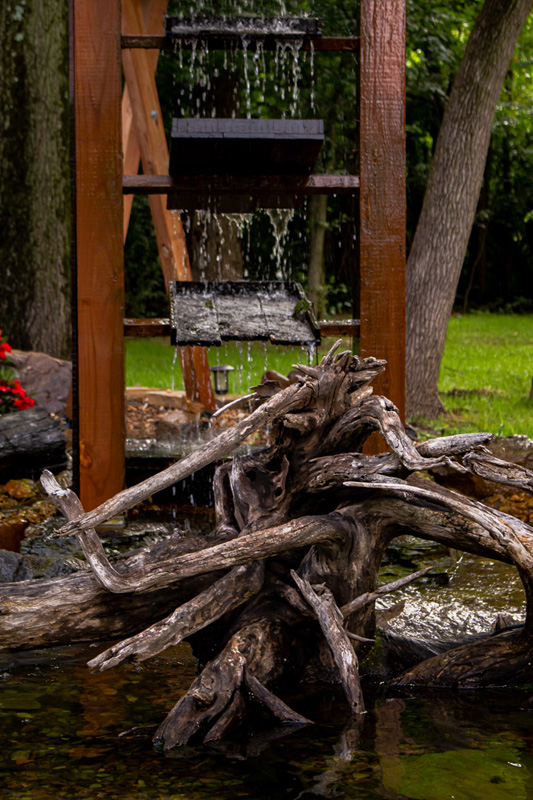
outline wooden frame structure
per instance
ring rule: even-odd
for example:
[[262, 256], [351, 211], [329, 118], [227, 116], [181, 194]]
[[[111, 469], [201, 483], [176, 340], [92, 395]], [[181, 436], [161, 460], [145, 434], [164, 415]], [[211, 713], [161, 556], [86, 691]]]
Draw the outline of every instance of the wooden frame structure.
[[[76, 431], [80, 494], [85, 509], [90, 510], [121, 489], [124, 482], [124, 306], [123, 241], [131, 207], [131, 195], [123, 196], [123, 174], [136, 174], [140, 157], [144, 174], [137, 189], [133, 178], [124, 179], [125, 192], [148, 192], [165, 280], [190, 280], [190, 269], [179, 212], [167, 211], [165, 194], [168, 189], [168, 151], [154, 78], [159, 49], [170, 44], [159, 32], [168, 0], [122, 0], [99, 0], [71, 0], [71, 100], [74, 136], [74, 247], [77, 347], [75, 378]], [[405, 0], [365, 0], [361, 3], [360, 70], [360, 179], [361, 353], [387, 359], [389, 367], [376, 389], [394, 400], [403, 416], [405, 367]], [[180, 355], [188, 393], [200, 398], [206, 407], [213, 407], [214, 399], [204, 350], [184, 347]], [[354, 50], [355, 40], [331, 38], [314, 49]], [[328, 193], [354, 191], [358, 178], [341, 180], [326, 187]], [[126, 87], [122, 94], [122, 68]]]

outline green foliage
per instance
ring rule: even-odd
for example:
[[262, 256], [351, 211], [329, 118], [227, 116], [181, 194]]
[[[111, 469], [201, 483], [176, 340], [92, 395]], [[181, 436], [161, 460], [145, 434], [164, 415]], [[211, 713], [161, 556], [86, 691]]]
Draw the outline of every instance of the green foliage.
[[[533, 91], [531, 77], [533, 62], [533, 14], [521, 34], [505, 82], [496, 112], [485, 176], [485, 187], [481, 196], [474, 228], [459, 290], [459, 296], [474, 304], [500, 308], [515, 302], [517, 296], [530, 297], [533, 273], [533, 183], [530, 178], [533, 171], [533, 129], [531, 109]], [[533, 308], [531, 299], [528, 311]]]
[[125, 246], [125, 274], [126, 316], [136, 318], [169, 317], [169, 303], [165, 290], [164, 281], [153, 228], [148, 200], [146, 197], [137, 197], [134, 202]]
[[[533, 185], [530, 178], [533, 168], [533, 127], [531, 123], [533, 39], [533, 16], [531, 16], [518, 42], [496, 113], [485, 177], [485, 181], [458, 291], [458, 298], [464, 306], [470, 303], [502, 309], [518, 295], [527, 296], [531, 285], [533, 265], [533, 207]], [[407, 0], [407, 177], [408, 205], [408, 243], [412, 240], [423, 199], [432, 156], [446, 102], [469, 35], [483, 0], [445, 2], [433, 0], [428, 14], [428, 4], [420, 0]]]
[[482, 5], [481, 0], [473, 2], [437, 0], [431, 3], [431, 10], [428, 14], [428, 4], [419, 0], [407, 0], [406, 97], [408, 226], [408, 242], [412, 239], [422, 204], [431, 161], [447, 98], [475, 17]]

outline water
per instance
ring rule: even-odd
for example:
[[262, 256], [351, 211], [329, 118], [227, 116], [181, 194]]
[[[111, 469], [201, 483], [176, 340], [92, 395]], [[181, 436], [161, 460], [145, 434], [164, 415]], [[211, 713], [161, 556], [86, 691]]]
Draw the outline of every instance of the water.
[[271, 229], [274, 239], [272, 251], [273, 258], [276, 266], [276, 280], [287, 280], [287, 266], [285, 255], [285, 245], [287, 241], [289, 233], [289, 226], [294, 217], [294, 209], [268, 209], [266, 213], [270, 221]]
[[[0, 655], [0, 797], [15, 800], [51, 800], [59, 797], [122, 800], [201, 800], [205, 798], [267, 800], [280, 797], [296, 800], [324, 797], [406, 800], [525, 800], [533, 796], [532, 711], [524, 710], [533, 694], [533, 686], [528, 689], [455, 693], [387, 689], [376, 680], [363, 682], [367, 710], [359, 729], [350, 724], [342, 698], [325, 688], [309, 699], [288, 698], [291, 705], [317, 723], [311, 727], [270, 731], [270, 737], [244, 733], [226, 754], [203, 747], [163, 754], [152, 748], [151, 733], [196, 677], [196, 661], [185, 643], [140, 666], [126, 665], [103, 673], [91, 674], [85, 663], [108, 646], [108, 642]], [[512, 567], [462, 554], [410, 537], [401, 537], [388, 549], [381, 580], [387, 581], [422, 564], [433, 564], [435, 572], [448, 577], [445, 584], [427, 579], [381, 601], [383, 608], [405, 598], [410, 606], [409, 613], [392, 621], [398, 633], [432, 635], [416, 608], [430, 607], [435, 628], [452, 636], [463, 633], [460, 608], [469, 608], [468, 631], [487, 630], [497, 610], [521, 617], [524, 593]], [[128, 535], [119, 531], [106, 544], [109, 553], [122, 550], [124, 539], [167, 536], [166, 526], [135, 522]], [[122, 732], [141, 727], [136, 736], [119, 737]], [[173, 518], [167, 529], [177, 526]]]
[[517, 571], [513, 566], [449, 549], [429, 541], [424, 541], [411, 536], [397, 538], [388, 550], [381, 572], [381, 581], [387, 582], [411, 573], [423, 566], [432, 566], [437, 577], [425, 579], [378, 601], [376, 608], [383, 609], [405, 599], [405, 611], [386, 626], [398, 635], [417, 637], [434, 641], [456, 641], [468, 635], [489, 634], [498, 614], [506, 615], [506, 624], [522, 624], [525, 614], [525, 596], [523, 586]]
[[368, 711], [359, 730], [354, 730], [343, 714], [343, 705], [321, 692], [310, 709], [319, 723], [263, 745], [263, 749], [243, 760], [244, 737], [232, 758], [202, 747], [164, 756], [151, 748], [150, 731], [133, 738], [118, 738], [119, 733], [137, 726], [156, 726], [194, 678], [197, 666], [187, 646], [182, 644], [139, 668], [128, 665], [103, 673], [91, 674], [84, 663], [105, 645], [59, 648], [53, 654], [41, 652], [0, 657], [0, 776], [3, 798], [17, 800], [51, 800], [59, 797], [122, 800], [189, 800], [249, 798], [259, 800], [283, 797], [289, 800], [322, 797], [410, 800], [501, 800], [533, 797], [532, 713], [520, 710], [527, 696], [516, 692], [464, 694], [441, 693], [416, 698], [408, 694], [384, 695], [367, 693]]

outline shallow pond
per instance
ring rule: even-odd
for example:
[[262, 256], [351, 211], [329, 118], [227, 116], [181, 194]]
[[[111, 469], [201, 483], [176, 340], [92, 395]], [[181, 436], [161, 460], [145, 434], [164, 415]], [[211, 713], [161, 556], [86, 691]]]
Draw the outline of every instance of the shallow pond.
[[317, 725], [293, 731], [290, 735], [255, 745], [256, 753], [241, 761], [238, 751], [230, 758], [205, 749], [189, 750], [166, 756], [153, 750], [148, 735], [121, 739], [117, 734], [133, 726], [156, 725], [193, 678], [197, 667], [186, 645], [176, 648], [139, 669], [131, 665], [100, 674], [91, 674], [84, 665], [96, 647], [64, 648], [2, 657], [0, 696], [0, 797], [37, 800], [62, 797], [146, 800], [200, 800], [204, 798], [287, 798], [291, 800], [308, 797], [383, 798], [411, 798], [415, 800], [500, 800], [533, 798], [533, 713], [520, 709], [528, 694], [510, 691], [456, 695], [447, 692], [423, 696], [366, 694], [369, 710], [359, 731], [352, 729], [342, 715], [342, 705], [321, 694], [315, 705], [316, 717], [323, 721]]
[[[525, 710], [533, 689], [467, 693], [386, 691], [378, 685], [364, 687], [367, 712], [358, 731], [349, 725], [343, 702], [323, 690], [305, 708], [291, 699], [291, 704], [318, 723], [312, 727], [273, 731], [271, 737], [244, 737], [228, 755], [203, 748], [182, 750], [166, 756], [152, 748], [151, 733], [196, 676], [196, 661], [185, 644], [139, 666], [130, 665], [92, 675], [85, 663], [107, 646], [103, 643], [0, 656], [0, 798], [23, 800], [50, 800], [62, 797], [119, 800], [190, 800], [238, 798], [303, 800], [314, 797], [405, 800], [526, 800], [533, 797], [533, 711]], [[524, 593], [512, 567], [456, 553], [411, 537], [402, 537], [390, 548], [381, 574], [383, 582], [431, 563], [436, 574], [380, 602], [382, 609], [405, 599], [405, 612], [390, 623], [399, 634], [433, 636], [447, 630], [449, 637], [489, 630], [497, 611], [521, 619]], [[144, 525], [127, 533], [130, 544], [140, 535], [158, 538], [165, 530]], [[109, 553], [121, 551], [121, 534], [107, 541]], [[37, 538], [26, 547], [35, 557], [46, 544]], [[121, 733], [140, 726], [139, 735], [120, 737]]]

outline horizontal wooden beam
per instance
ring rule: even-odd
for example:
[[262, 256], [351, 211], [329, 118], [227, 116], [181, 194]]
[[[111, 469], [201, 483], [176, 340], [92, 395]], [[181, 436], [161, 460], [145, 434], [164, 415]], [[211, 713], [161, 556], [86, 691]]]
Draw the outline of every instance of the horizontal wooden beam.
[[318, 321], [318, 328], [319, 326], [321, 336], [326, 337], [334, 336], [358, 338], [360, 335], [360, 320], [353, 319], [351, 320], [322, 320]]
[[[146, 337], [171, 336], [171, 324], [169, 318], [128, 318], [124, 320], [124, 335], [130, 337]], [[360, 320], [322, 320], [318, 322], [321, 335], [325, 337], [332, 336], [348, 336], [356, 338], [360, 335]]]
[[310, 194], [350, 194], [359, 188], [359, 177], [354, 175], [271, 176], [221, 176], [205, 175], [183, 176], [178, 181], [167, 175], [123, 175], [123, 194], [138, 194], [142, 195], [178, 193], [205, 194], [225, 194], [232, 195], [251, 192], [258, 193], [263, 192], [271, 194], [277, 192], [288, 192], [305, 195]]
[[[191, 36], [184, 40], [174, 35], [140, 35], [122, 35], [121, 40], [122, 49], [167, 49], [172, 50], [176, 48], [178, 41], [182, 41], [182, 48], [191, 48]], [[318, 37], [320, 38], [308, 39], [304, 38], [301, 47], [302, 51], [329, 52], [359, 52], [359, 37]], [[210, 49], [225, 49], [228, 44], [228, 38], [209, 36], [211, 37], [194, 37], [208, 43]], [[276, 41], [274, 37], [265, 37], [263, 41], [263, 48], [275, 50], [276, 46]]]
[[171, 336], [171, 324], [169, 318], [149, 318], [145, 319], [133, 318], [124, 318], [124, 335], [130, 337], [148, 337]]

